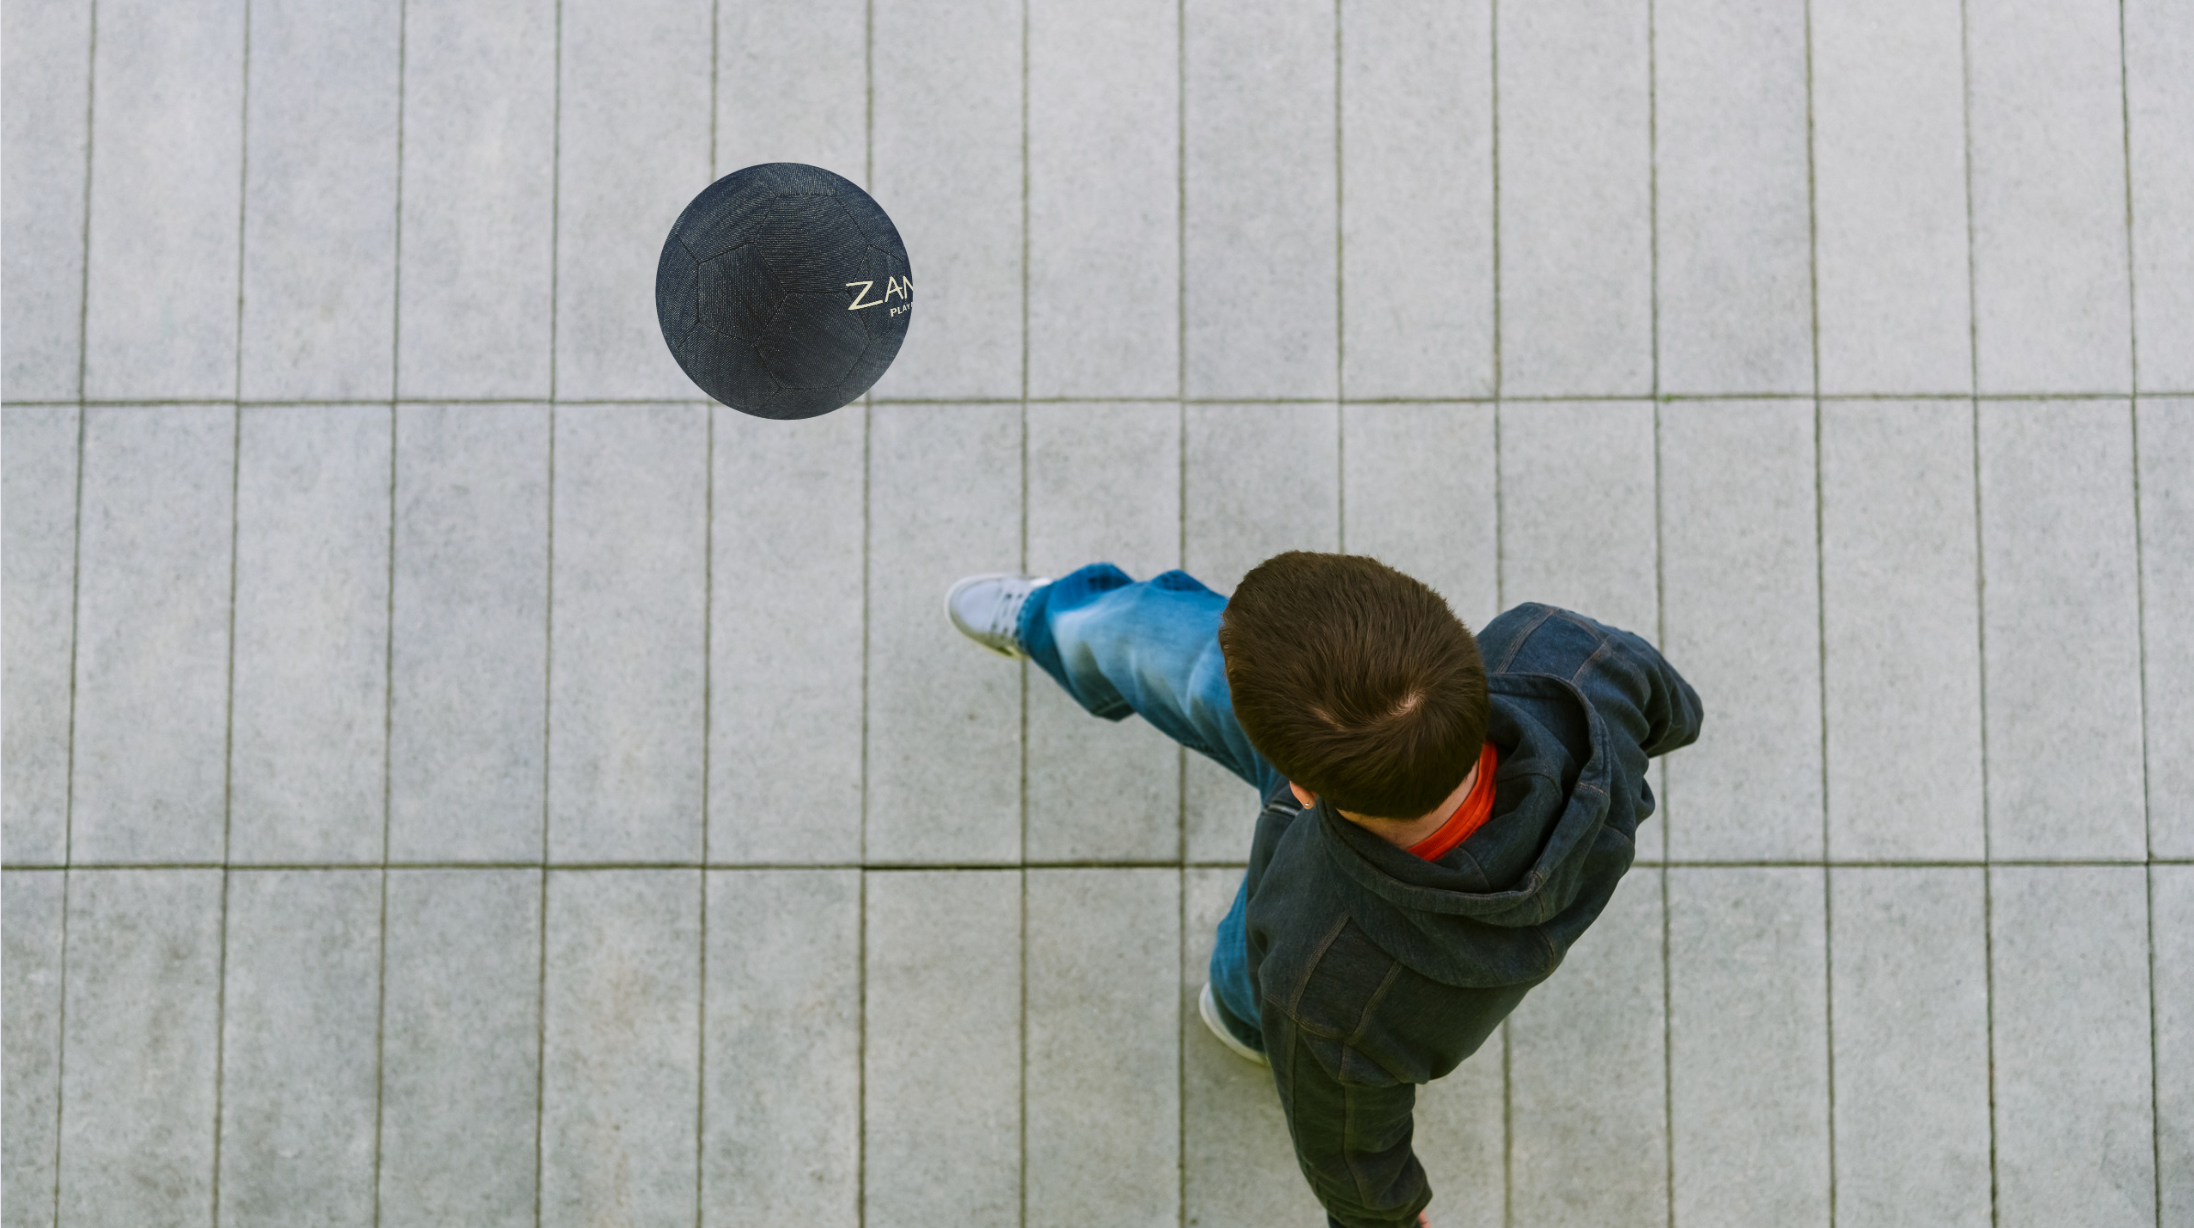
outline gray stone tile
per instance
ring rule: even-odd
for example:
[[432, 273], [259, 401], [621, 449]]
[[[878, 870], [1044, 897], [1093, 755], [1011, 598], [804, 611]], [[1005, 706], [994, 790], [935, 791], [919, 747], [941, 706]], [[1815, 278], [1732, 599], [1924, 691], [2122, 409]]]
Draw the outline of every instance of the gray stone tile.
[[998, 1228], [1019, 1222], [1022, 1200], [1022, 875], [1012, 871], [910, 871], [866, 875], [863, 1214], [866, 1222], [925, 1228]]
[[2135, 866], [2026, 867], [1990, 869], [1993, 984], [1994, 1149], [1998, 1223], [2013, 1228], [2070, 1223], [2109, 1228], [2157, 1223], [2150, 985], [2143, 867]]
[[72, 859], [78, 864], [105, 861], [218, 861], [223, 855], [231, 608], [235, 410], [225, 407], [89, 409], [84, 428], [79, 552], [72, 803]]
[[1820, 383], [1824, 392], [1966, 392], [1972, 380], [1965, 171], [1965, 93], [1962, 7], [1956, 0], [1860, 0], [1811, 10], [1813, 161]]
[[67, 3], [11, 5], [0, 17], [0, 61], [4, 61], [4, 153], [0, 155], [0, 293], [0, 393], [9, 399], [69, 399], [79, 395], [84, 247], [84, 202], [92, 7], [88, 0]]
[[94, 44], [84, 395], [93, 399], [226, 397], [236, 394], [238, 262], [245, 61], [245, 8], [218, 0], [110, 0], [97, 15]]
[[560, 73], [557, 135], [556, 258], [553, 395], [565, 399], [698, 398], [697, 391], [673, 359], [651, 309], [655, 270], [665, 237], [681, 211], [711, 180], [710, 135], [699, 119], [711, 111], [712, 6], [702, 0], [571, 0], [558, 8]]
[[229, 884], [224, 992], [218, 1222], [225, 1225], [366, 1224], [374, 1221], [380, 977], [381, 871], [359, 870], [236, 871]]
[[800, 423], [780, 423], [715, 406], [713, 427], [708, 856], [715, 861], [856, 863], [861, 853], [864, 519], [867, 412], [858, 406]]
[[1028, 383], [1031, 396], [1174, 396], [1179, 390], [1180, 166], [1179, 8], [1160, 0], [1094, 5], [1038, 0], [1028, 6]]
[[709, 410], [694, 406], [567, 406], [556, 411], [552, 543], [548, 846], [551, 859], [577, 861], [697, 861], [702, 853], [707, 573]]
[[69, 893], [62, 1078], [57, 1222], [64, 1225], [187, 1225], [207, 1223], [213, 1210], [222, 932], [223, 874], [209, 869], [74, 871]]
[[252, 407], [241, 410], [229, 847], [232, 861], [300, 863], [376, 861], [384, 845], [392, 410], [387, 406]]
[[1201, 398], [1331, 397], [1337, 395], [1335, 6], [1303, 0], [1277, 4], [1226, 0], [1185, 11], [1183, 31], [1184, 362], [1186, 395]]
[[1180, 1208], [1180, 1042], [1176, 965], [1181, 947], [1180, 874], [1173, 869], [1029, 870], [1026, 887], [1026, 1223], [1033, 1228], [1080, 1228], [1099, 1210], [1109, 1224], [1177, 1228]]
[[2194, 28], [2183, 5], [2172, 0], [2135, 0], [2122, 6], [2122, 30], [2130, 167], [2133, 306], [2138, 388], [2179, 391], [2194, 390], [2194, 348], [2184, 339], [2194, 334], [2194, 214], [2187, 201], [2194, 196], [2194, 68]]
[[871, 861], [1011, 861], [1022, 849], [1021, 667], [989, 655], [956, 633], [942, 610], [948, 585], [967, 573], [1016, 569], [1020, 557], [1022, 424], [1019, 406], [907, 405], [872, 410], [869, 465], [866, 856]]
[[531, 869], [447, 870], [390, 870], [387, 885], [379, 1163], [379, 1222], [391, 1228], [459, 1223], [486, 1228], [528, 1228], [535, 1223], [540, 1073], [541, 874]]
[[1990, 854], [1996, 858], [2142, 857], [2147, 849], [2142, 818], [2139, 627], [2130, 414], [2124, 403], [1981, 403], [1979, 411], [1985, 717]]
[[339, 399], [389, 397], [393, 388], [401, 9], [399, 0], [339, 5], [267, 5], [250, 6], [239, 396], [256, 399]]
[[716, 12], [716, 72], [715, 173], [719, 176], [758, 163], [792, 161], [821, 166], [856, 182], [865, 181], [868, 131], [867, 14], [864, 0], [818, 0], [812, 3], [718, 5]]
[[[1194, 405], [1185, 408], [1183, 568], [1216, 591], [1228, 595], [1245, 572], [1271, 556], [1289, 550], [1332, 551], [1339, 547], [1338, 407], [1330, 404]], [[1199, 753], [1184, 756], [1184, 840], [1190, 861], [1236, 862], [1245, 861], [1259, 803], [1252, 788]]]
[[1504, 1164], [1507, 1143], [1504, 1110], [1504, 1079], [1496, 1034], [1481, 1053], [1443, 1079], [1417, 1088], [1413, 1145], [1435, 1191], [1435, 1201], [1426, 1213], [1444, 1228], [1504, 1228], [1507, 1206]]
[[1973, 487], [1973, 418], [1967, 403], [1857, 401], [1825, 404], [1821, 411], [1821, 530], [1829, 854], [1839, 859], [1976, 859], [1983, 855], [1978, 566]]
[[1671, 1169], [1673, 1222], [1692, 1225], [1827, 1224], [1829, 1147], [1823, 871], [1807, 868], [1674, 868], [1668, 873]]
[[545, 398], [549, 395], [556, 133], [556, 8], [535, 0], [413, 0], [405, 6], [401, 231], [397, 388], [404, 398], [449, 397]]
[[1182, 1114], [1182, 1224], [1214, 1228], [1244, 1228], [1291, 1223], [1314, 1224], [1323, 1211], [1300, 1172], [1269, 1069], [1236, 1056], [1206, 1029], [1199, 1016], [1198, 997], [1207, 980], [1215, 927], [1227, 911], [1243, 877], [1239, 869], [1196, 868], [1183, 870], [1184, 921], [1179, 1008]]
[[9, 1228], [52, 1226], [59, 1099], [64, 875], [49, 871], [7, 871], [0, 895], [5, 951], [0, 957], [0, 992], [5, 994], [4, 1041], [0, 1041], [7, 1072], [4, 1107], [0, 1109], [0, 1176], [9, 1192], [0, 1219]]
[[2142, 706], [2146, 721], [2145, 768], [2147, 781], [2148, 849], [2151, 856], [2194, 857], [2194, 727], [2194, 629], [2181, 614], [2194, 606], [2194, 483], [2194, 399], [2145, 400], [2136, 404], [2139, 476], [2144, 683]]
[[[1663, 1222], [1669, 1209], [1662, 884], [1658, 870], [1632, 870], [1586, 936], [1574, 946], [1559, 970], [1526, 998], [1506, 1024], [1511, 1145], [1511, 1205], [1516, 1223], [1588, 1226]], [[1503, 1037], [1496, 1036], [1469, 1064], [1498, 1062]], [[1598, 1157], [1588, 1166], [1577, 1162], [1584, 1155]]]
[[405, 406], [398, 407], [395, 549], [393, 568], [389, 855], [396, 860], [523, 860], [542, 856], [548, 597], [549, 415], [542, 406]]
[[1978, 388], [1983, 393], [2127, 391], [2131, 382], [2120, 5], [2099, 0], [2035, 7], [1995, 0], [1968, 5], [1966, 23], [1973, 279]]
[[1989, 1116], [1988, 978], [1983, 870], [1976, 868], [1881, 867], [1833, 870], [1829, 884], [1837, 1223], [1858, 1226], [1920, 1224], [1980, 1228], [1991, 1223], [1991, 1140]]
[[1699, 743], [1669, 761], [1670, 856], [1691, 859], [1818, 858], [1822, 850], [1820, 627], [1813, 406], [1802, 402], [1670, 405], [1662, 408], [1662, 504], [1667, 654], [1709, 704], [1709, 722]]
[[1659, 377], [1661, 389], [1677, 392], [1799, 392], [1812, 390], [1812, 269], [1806, 3], [1792, 0], [1734, 8], [1707, 0], [1661, 0], [1653, 6], [1654, 101]]
[[704, 1224], [857, 1223], [861, 1154], [861, 875], [848, 869], [714, 872], [708, 876], [702, 1170]]
[[2156, 865], [2149, 868], [2151, 954], [2157, 1131], [2160, 1193], [2159, 1224], [2180, 1223], [2194, 1216], [2194, 866]]
[[7, 703], [1, 715], [0, 786], [0, 839], [6, 862], [60, 864], [66, 851], [77, 522], [78, 412], [74, 407], [8, 407], [0, 413], [0, 500], [0, 619], [0, 650]]
[[1552, 3], [1501, 6], [1496, 13], [1497, 96], [1500, 110], [1498, 167], [1500, 386], [1509, 395], [1642, 395], [1654, 382], [1651, 202], [1652, 163], [1648, 6], [1645, 0], [1558, 0]]
[[1495, 392], [1494, 365], [1492, 5], [1486, 0], [1449, 4], [1421, 2], [1403, 5], [1352, 4], [1340, 7], [1342, 382], [1347, 397], [1479, 397]]
[[1346, 552], [1373, 556], [1435, 588], [1468, 626], [1479, 628], [1499, 611], [1498, 572], [1499, 556], [1498, 457], [1494, 406], [1478, 404], [1345, 405], [1342, 415], [1342, 542]]
[[873, 389], [877, 397], [956, 398], [1018, 397], [1023, 389], [1024, 64], [1021, 7], [1004, 0], [884, 0], [871, 6], [871, 168], [866, 186], [895, 222], [921, 285], [925, 303], [892, 367]]
[[[1091, 562], [1111, 561], [1141, 580], [1174, 567], [1180, 550], [1180, 410], [1176, 404], [1118, 404], [1029, 406], [1029, 483], [1026, 538], [1030, 570], [1056, 578]], [[1094, 719], [1042, 672], [1030, 669], [1027, 686], [1027, 854], [1032, 860], [1171, 860], [1179, 851], [1180, 756], [1173, 742], [1137, 717], [1115, 723]]]
[[699, 1031], [702, 875], [694, 870], [550, 871], [547, 882], [541, 1141], [540, 1222], [545, 1226], [690, 1222], [696, 1217]]

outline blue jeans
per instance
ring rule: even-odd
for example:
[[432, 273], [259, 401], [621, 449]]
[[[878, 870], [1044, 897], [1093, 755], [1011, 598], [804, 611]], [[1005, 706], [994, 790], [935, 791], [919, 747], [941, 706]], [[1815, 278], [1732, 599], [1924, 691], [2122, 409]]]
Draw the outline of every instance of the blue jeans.
[[[1269, 797], [1286, 779], [1250, 745], [1234, 716], [1216, 633], [1226, 600], [1178, 569], [1138, 583], [1110, 563], [1091, 564], [1033, 592], [1021, 611], [1017, 636], [1034, 661], [1092, 714], [1116, 721], [1134, 712], [1179, 743], [1211, 758]], [[1245, 930], [1246, 880], [1218, 928], [1210, 968], [1210, 984], [1239, 1039], [1262, 1049], [1260, 1015], [1248, 973]]]

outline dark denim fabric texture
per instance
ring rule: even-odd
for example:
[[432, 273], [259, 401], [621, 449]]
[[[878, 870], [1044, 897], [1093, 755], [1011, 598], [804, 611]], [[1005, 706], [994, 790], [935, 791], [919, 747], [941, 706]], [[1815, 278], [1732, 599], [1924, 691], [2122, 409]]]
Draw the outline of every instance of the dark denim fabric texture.
[[1634, 833], [1656, 804], [1645, 777], [1648, 759], [1694, 742], [1703, 720], [1699, 696], [1645, 639], [1555, 607], [1526, 603], [1499, 615], [1478, 634], [1493, 704], [1488, 738], [1499, 750], [1492, 818], [1437, 863], [1411, 856], [1319, 805], [1304, 810], [1261, 756], [1240, 754], [1215, 636], [1222, 599], [1179, 571], [1140, 584], [1102, 563], [1039, 590], [1022, 613], [1023, 640], [1034, 660], [1095, 714], [1118, 720], [1131, 710], [1257, 785], [1264, 798], [1244, 884], [1245, 966], [1257, 1019], [1236, 1018], [1238, 1035], [1261, 1035], [1303, 1173], [1338, 1228], [1410, 1225], [1432, 1192], [1411, 1145], [1415, 1086], [1446, 1075], [1472, 1054], [1533, 986], [1546, 979], [1603, 908], [1634, 858]]

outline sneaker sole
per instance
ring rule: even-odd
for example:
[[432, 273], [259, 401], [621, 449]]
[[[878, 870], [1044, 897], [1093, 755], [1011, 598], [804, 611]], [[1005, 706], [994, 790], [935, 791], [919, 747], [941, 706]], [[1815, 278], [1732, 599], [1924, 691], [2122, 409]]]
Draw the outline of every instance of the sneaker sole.
[[1203, 1023], [1220, 1042], [1237, 1055], [1260, 1066], [1269, 1066], [1269, 1059], [1266, 1054], [1251, 1048], [1232, 1035], [1217, 1012], [1217, 1007], [1211, 985], [1206, 981], [1199, 996], [1199, 1013]]

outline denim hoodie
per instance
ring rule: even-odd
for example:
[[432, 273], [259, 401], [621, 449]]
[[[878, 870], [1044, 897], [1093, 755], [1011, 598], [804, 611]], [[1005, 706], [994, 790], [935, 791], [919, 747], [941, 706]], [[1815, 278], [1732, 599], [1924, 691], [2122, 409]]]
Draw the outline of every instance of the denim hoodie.
[[1304, 811], [1284, 787], [1269, 798], [1259, 820], [1247, 874], [1247, 954], [1266, 1050], [1302, 1170], [1338, 1228], [1409, 1225], [1432, 1195], [1411, 1145], [1415, 1085], [1442, 1077], [1471, 1055], [1532, 987], [1547, 978], [1603, 908], [1633, 860], [1636, 827], [1655, 807], [1646, 779], [1647, 759], [1694, 742], [1703, 717], [1696, 691], [1641, 637], [1547, 605], [1527, 604], [1496, 617], [1478, 636], [1492, 700], [1488, 737], [1499, 751], [1492, 815], [1479, 830], [1437, 862], [1424, 862], [1318, 805]]

